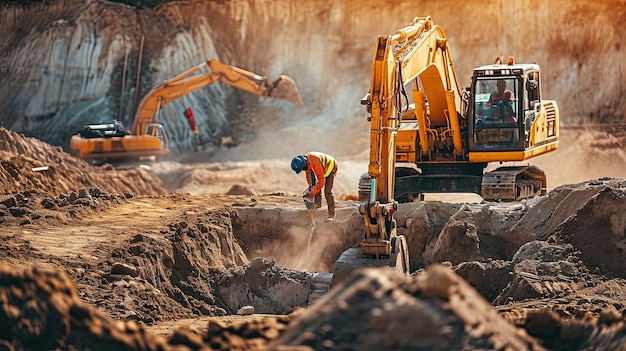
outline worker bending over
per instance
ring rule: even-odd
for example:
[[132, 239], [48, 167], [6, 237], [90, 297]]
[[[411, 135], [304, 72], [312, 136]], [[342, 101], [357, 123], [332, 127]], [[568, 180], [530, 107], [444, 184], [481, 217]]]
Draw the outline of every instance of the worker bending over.
[[310, 152], [304, 155], [299, 155], [293, 158], [291, 164], [291, 168], [298, 174], [304, 170], [309, 187], [303, 196], [308, 197], [314, 197], [315, 208], [320, 208], [322, 200], [321, 197], [321, 190], [324, 189], [324, 194], [328, 207], [328, 220], [331, 221], [335, 219], [335, 202], [332, 190], [335, 176], [338, 168], [335, 160], [332, 156], [319, 152]]

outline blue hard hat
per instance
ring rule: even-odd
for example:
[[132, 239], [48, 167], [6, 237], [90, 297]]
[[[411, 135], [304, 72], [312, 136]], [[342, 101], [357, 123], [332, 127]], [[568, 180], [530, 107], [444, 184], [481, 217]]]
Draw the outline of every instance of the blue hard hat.
[[291, 167], [298, 175], [305, 167], [306, 163], [306, 159], [303, 155], [299, 155], [295, 157], [294, 157], [291, 162]]

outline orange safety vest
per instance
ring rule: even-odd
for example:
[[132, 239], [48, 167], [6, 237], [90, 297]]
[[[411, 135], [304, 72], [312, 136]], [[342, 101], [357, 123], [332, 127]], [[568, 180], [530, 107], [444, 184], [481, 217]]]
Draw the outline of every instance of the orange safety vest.
[[333, 172], [337, 172], [337, 164], [335, 160], [332, 156], [319, 152], [310, 152], [306, 154], [308, 162], [307, 163], [306, 176], [308, 184], [314, 186], [310, 191], [312, 196], [314, 196], [320, 192], [325, 185], [325, 178], [329, 176]]
[[[496, 91], [491, 93], [490, 98], [488, 102], [488, 106], [491, 106], [498, 101], [505, 101], [512, 102], [512, 92], [508, 90], [504, 90], [502, 96], [503, 94], [502, 98], [499, 98], [500, 94]], [[498, 120], [503, 117], [508, 119], [512, 117], [514, 121], [513, 113], [514, 113], [509, 105], [508, 108], [505, 112], [505, 116], [500, 116], [499, 112], [494, 113], [493, 118], [494, 120]]]

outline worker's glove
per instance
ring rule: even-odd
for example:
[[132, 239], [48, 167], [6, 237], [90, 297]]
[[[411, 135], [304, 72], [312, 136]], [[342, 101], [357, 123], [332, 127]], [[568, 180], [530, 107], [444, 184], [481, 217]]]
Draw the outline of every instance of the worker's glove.
[[303, 198], [312, 198], [312, 195], [310, 191], [308, 190], [306, 190], [303, 194]]

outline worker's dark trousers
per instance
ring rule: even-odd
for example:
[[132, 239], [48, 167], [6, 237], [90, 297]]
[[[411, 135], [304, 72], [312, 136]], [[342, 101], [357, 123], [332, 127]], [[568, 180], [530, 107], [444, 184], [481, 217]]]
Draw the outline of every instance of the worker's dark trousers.
[[[328, 177], [325, 178], [324, 196], [328, 205], [328, 218], [335, 218], [335, 204], [334, 195], [332, 192], [333, 185], [336, 172], [331, 172]], [[315, 204], [315, 208], [320, 208], [322, 200], [321, 192], [315, 196], [314, 200]]]

